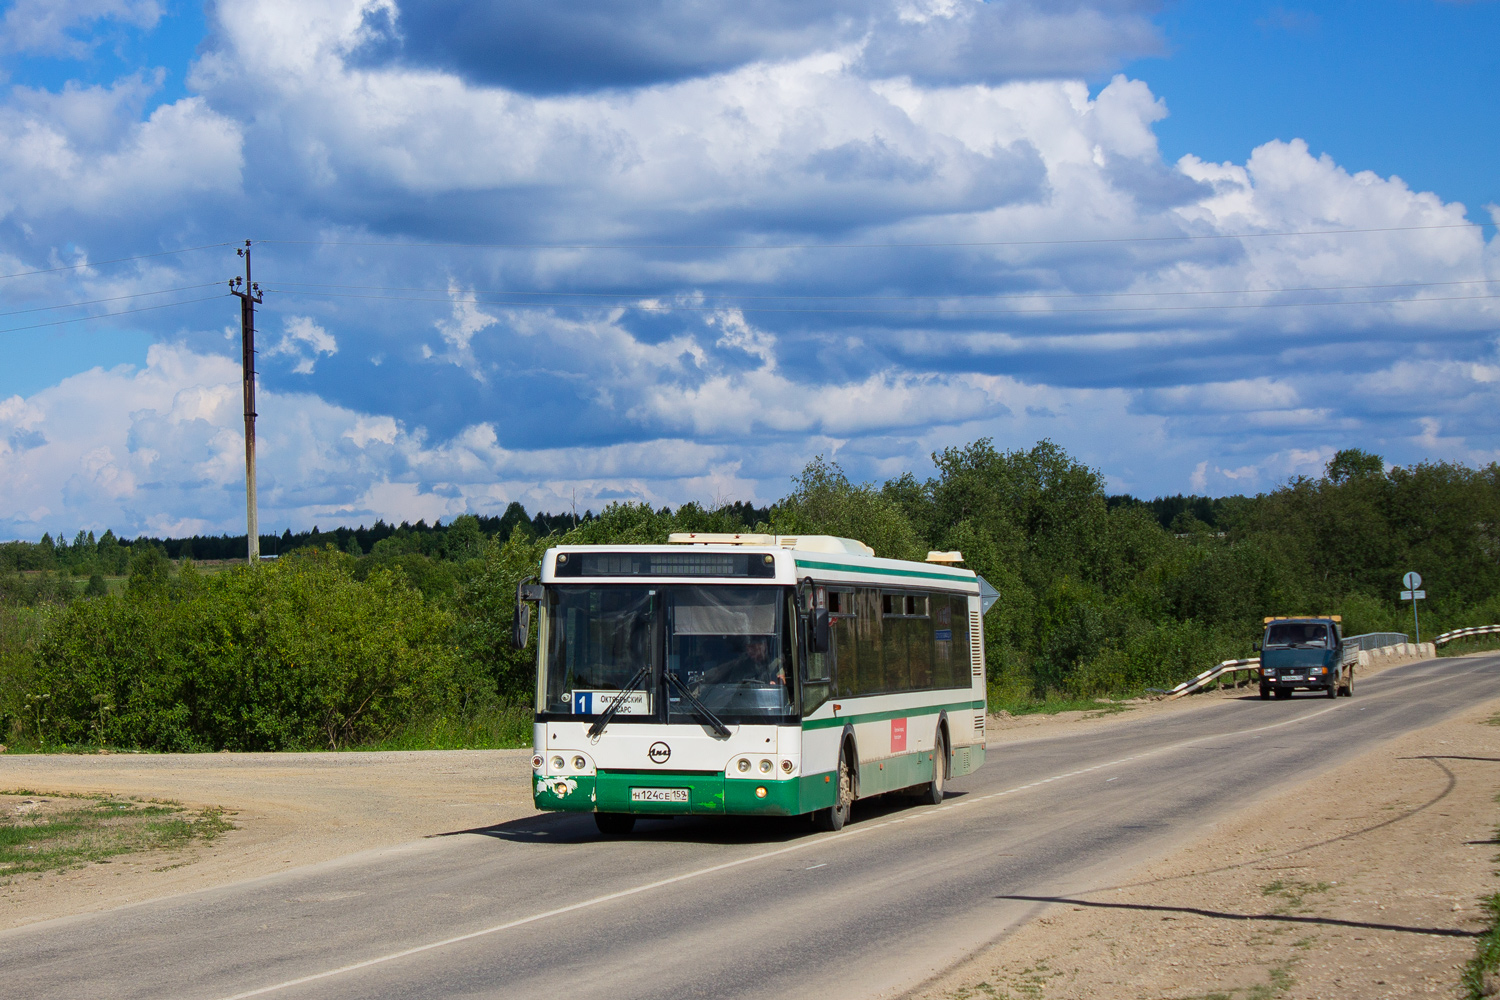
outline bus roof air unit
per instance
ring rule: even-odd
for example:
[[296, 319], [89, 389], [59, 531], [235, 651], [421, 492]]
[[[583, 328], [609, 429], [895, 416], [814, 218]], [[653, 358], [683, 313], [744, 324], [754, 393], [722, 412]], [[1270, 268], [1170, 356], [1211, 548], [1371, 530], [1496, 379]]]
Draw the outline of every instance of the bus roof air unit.
[[766, 533], [716, 533], [678, 532], [669, 534], [668, 544], [723, 545], [774, 547], [799, 551], [872, 557], [876, 554], [871, 547], [857, 540], [827, 535], [778, 535]]

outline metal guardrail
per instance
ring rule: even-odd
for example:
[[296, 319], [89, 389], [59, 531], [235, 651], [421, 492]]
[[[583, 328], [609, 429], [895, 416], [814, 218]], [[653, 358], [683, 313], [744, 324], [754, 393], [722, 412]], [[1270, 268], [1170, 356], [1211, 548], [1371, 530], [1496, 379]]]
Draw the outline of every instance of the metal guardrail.
[[1226, 674], [1235, 674], [1242, 670], [1252, 674], [1259, 672], [1259, 658], [1249, 658], [1247, 659], [1226, 660], [1167, 691], [1155, 690], [1166, 695], [1169, 700], [1192, 693], [1209, 684], [1217, 681]]
[[1488, 625], [1452, 630], [1441, 634], [1432, 640], [1434, 645], [1438, 646], [1457, 639], [1492, 634], [1500, 634], [1500, 625]]
[[1351, 636], [1347, 636], [1344, 640], [1345, 644], [1356, 643], [1361, 650], [1368, 650], [1410, 642], [1409, 636], [1405, 633], [1385, 632], [1375, 632]]

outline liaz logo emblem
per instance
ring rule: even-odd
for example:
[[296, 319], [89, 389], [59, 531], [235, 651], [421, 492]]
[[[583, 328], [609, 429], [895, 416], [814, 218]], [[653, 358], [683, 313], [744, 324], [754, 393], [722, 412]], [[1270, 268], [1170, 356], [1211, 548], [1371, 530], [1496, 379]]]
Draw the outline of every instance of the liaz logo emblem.
[[671, 752], [670, 748], [666, 743], [658, 741], [652, 744], [648, 750], [648, 757], [654, 764], [661, 764], [665, 763], [669, 760]]

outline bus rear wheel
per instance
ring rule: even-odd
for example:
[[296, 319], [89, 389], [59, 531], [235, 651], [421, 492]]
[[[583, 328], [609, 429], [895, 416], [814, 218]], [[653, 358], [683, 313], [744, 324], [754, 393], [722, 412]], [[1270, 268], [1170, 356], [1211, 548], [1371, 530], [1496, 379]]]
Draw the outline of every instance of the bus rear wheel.
[[594, 816], [597, 828], [601, 834], [612, 837], [627, 836], [633, 829], [636, 819], [635, 815], [627, 814], [596, 812]]
[[939, 729], [935, 738], [933, 757], [933, 775], [928, 784], [922, 787], [917, 799], [920, 803], [928, 805], [939, 805], [943, 802], [947, 753], [946, 742], [943, 732]]
[[853, 795], [853, 787], [852, 772], [842, 749], [837, 764], [836, 778], [835, 803], [831, 806], [819, 811], [816, 815], [817, 826], [824, 831], [835, 832], [841, 830], [848, 820], [852, 805]]

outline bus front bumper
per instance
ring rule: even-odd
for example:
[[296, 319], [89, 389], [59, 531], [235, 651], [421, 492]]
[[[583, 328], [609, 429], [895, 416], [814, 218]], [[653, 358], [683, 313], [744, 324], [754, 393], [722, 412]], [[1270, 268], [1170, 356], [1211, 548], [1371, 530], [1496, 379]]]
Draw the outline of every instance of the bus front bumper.
[[776, 780], [728, 779], [722, 773], [601, 771], [595, 775], [552, 777], [534, 775], [534, 803], [539, 810], [622, 813], [641, 815], [742, 815], [785, 816], [801, 814], [833, 804], [832, 776], [823, 774]]

